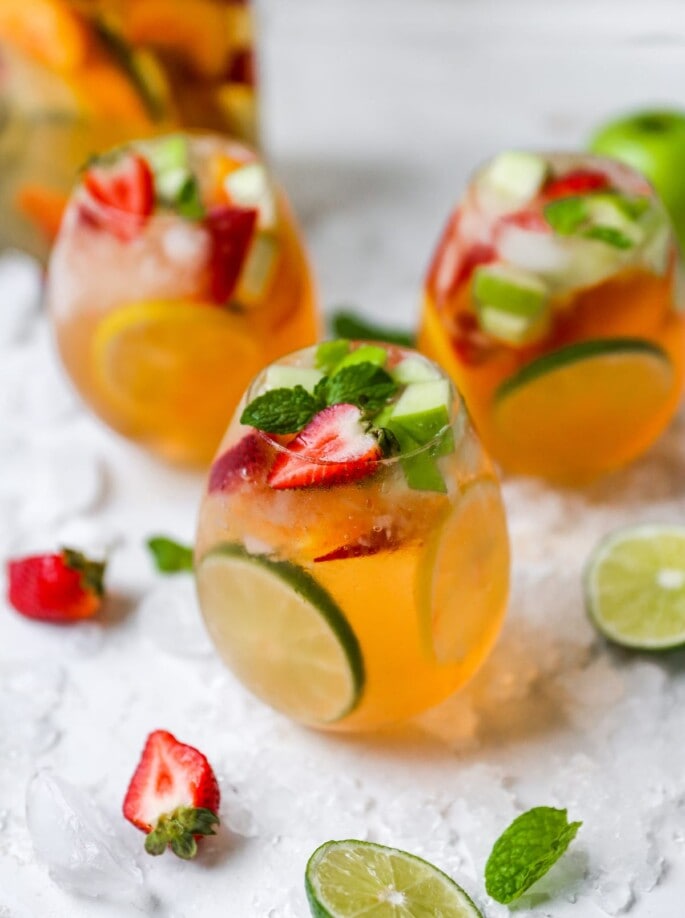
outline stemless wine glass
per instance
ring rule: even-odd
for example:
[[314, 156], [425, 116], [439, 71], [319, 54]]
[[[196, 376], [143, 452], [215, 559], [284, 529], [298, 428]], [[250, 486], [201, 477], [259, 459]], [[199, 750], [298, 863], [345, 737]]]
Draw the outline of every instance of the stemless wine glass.
[[45, 245], [54, 235], [76, 171], [87, 156], [131, 139], [185, 127], [225, 132], [252, 145], [257, 139], [254, 37], [252, 4], [246, 0], [29, 0], [4, 0], [0, 5], [0, 156], [2, 160], [0, 196], [4, 217], [0, 240], [45, 255]]
[[73, 383], [98, 416], [114, 429], [174, 462], [206, 464], [211, 459], [229, 418], [250, 378], [269, 360], [317, 339], [317, 320], [312, 279], [295, 221], [283, 194], [275, 188], [262, 162], [246, 148], [220, 137], [174, 134], [121, 147], [87, 167], [69, 205], [49, 264], [47, 297], [61, 357]]
[[202, 612], [220, 654], [248, 689], [274, 708], [306, 724], [330, 730], [368, 730], [407, 718], [439, 702], [467, 681], [486, 657], [500, 628], [508, 595], [509, 555], [507, 529], [497, 478], [475, 435], [458, 393], [436, 365], [411, 351], [390, 345], [335, 341], [300, 351], [271, 365], [255, 379], [234, 416], [211, 469], [199, 519], [195, 569]]
[[577, 484], [629, 462], [650, 446], [674, 414], [682, 392], [685, 364], [685, 318], [675, 299], [676, 246], [664, 208], [647, 182], [630, 168], [612, 160], [579, 154], [541, 155], [514, 151], [500, 155], [478, 171], [443, 235], [427, 278], [419, 345], [425, 353], [441, 362], [461, 389], [486, 448], [507, 469]]

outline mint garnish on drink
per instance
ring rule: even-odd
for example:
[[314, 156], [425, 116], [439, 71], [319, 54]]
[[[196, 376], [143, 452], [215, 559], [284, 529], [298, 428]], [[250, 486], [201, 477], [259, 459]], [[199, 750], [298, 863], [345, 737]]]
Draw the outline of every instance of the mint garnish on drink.
[[566, 809], [561, 810], [549, 807], [536, 807], [518, 816], [496, 841], [485, 867], [485, 880], [487, 893], [498, 902], [507, 904], [516, 900], [549, 871], [566, 850], [575, 837], [582, 823], [578, 822], [569, 823]]

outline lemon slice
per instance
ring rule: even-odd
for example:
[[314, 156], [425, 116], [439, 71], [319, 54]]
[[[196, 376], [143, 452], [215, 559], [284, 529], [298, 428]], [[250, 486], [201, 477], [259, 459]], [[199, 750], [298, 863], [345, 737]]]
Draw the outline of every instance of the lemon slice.
[[652, 524], [627, 527], [610, 535], [601, 543], [590, 558], [585, 574], [586, 600], [589, 615], [602, 634], [610, 640], [621, 645], [642, 650], [664, 650], [685, 645], [685, 526]]
[[168, 301], [132, 303], [113, 312], [98, 325], [93, 346], [94, 371], [105, 400], [124, 421], [148, 436], [183, 429], [188, 439], [197, 436], [204, 442], [210, 436], [216, 445], [239, 399], [244, 386], [259, 368], [259, 355], [253, 341], [239, 325], [239, 319], [216, 306]]
[[469, 664], [474, 670], [486, 656], [498, 632], [505, 609], [509, 584], [509, 546], [506, 534], [506, 520], [498, 486], [493, 480], [482, 480], [469, 485], [449, 508], [426, 547], [417, 584], [419, 607], [422, 611], [423, 629], [430, 651], [441, 664]]
[[662, 424], [665, 407], [672, 403], [675, 380], [671, 361], [662, 349], [642, 339], [600, 339], [570, 345], [533, 361], [504, 383], [496, 393], [493, 409], [494, 427], [508, 454], [502, 458], [512, 470], [566, 477], [571, 469], [575, 478], [589, 477], [628, 460], [634, 454], [625, 444], [634, 445], [645, 429], [658, 429]]
[[364, 669], [358, 641], [340, 608], [327, 591], [303, 569], [291, 563], [248, 554], [241, 545], [226, 542], [210, 551], [198, 565], [197, 579], [200, 602], [207, 624], [219, 651], [236, 674], [252, 692], [274, 708], [297, 720], [316, 725], [335, 722], [350, 712], [360, 700], [364, 681]]
[[304, 882], [313, 918], [357, 918], [362, 915], [377, 918], [407, 918], [411, 916], [430, 918], [483, 918], [481, 913], [463, 889], [444, 873], [428, 862], [404, 851], [364, 841], [347, 840], [327, 842], [315, 851], [307, 865]]

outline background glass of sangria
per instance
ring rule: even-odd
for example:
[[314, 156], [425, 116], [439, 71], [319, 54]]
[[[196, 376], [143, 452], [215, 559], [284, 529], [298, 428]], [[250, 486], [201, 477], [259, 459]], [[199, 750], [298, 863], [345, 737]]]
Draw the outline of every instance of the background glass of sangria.
[[648, 448], [672, 418], [681, 395], [685, 362], [685, 318], [675, 298], [676, 247], [664, 209], [647, 182], [633, 170], [612, 160], [584, 155], [546, 155], [512, 151], [499, 155], [477, 173], [445, 229], [427, 277], [418, 346], [446, 368], [462, 392], [487, 449], [509, 471], [539, 475], [576, 484], [628, 463]]
[[109, 426], [174, 462], [208, 464], [247, 383], [261, 367], [285, 352], [316, 341], [318, 327], [312, 278], [295, 222], [284, 195], [274, 186], [263, 164], [252, 152], [232, 141], [214, 136], [173, 134], [118, 148], [88, 166], [70, 201], [49, 265], [47, 298], [61, 356], [70, 377], [85, 400]]
[[88, 156], [134, 138], [185, 127], [221, 131], [254, 145], [257, 139], [253, 18], [250, 0], [3, 0], [0, 7], [0, 204], [5, 215], [0, 241], [43, 255], [59, 224], [60, 216], [77, 171]]
[[397, 346], [337, 340], [301, 351], [271, 365], [254, 380], [230, 425], [211, 470], [199, 520], [195, 566], [200, 602], [209, 631], [221, 655], [245, 685], [269, 705], [308, 725], [333, 730], [368, 730], [405, 719], [439, 702], [467, 681], [483, 661], [500, 630], [508, 594], [509, 554], [507, 530], [498, 481], [479, 444], [458, 394], [440, 369], [426, 358]]

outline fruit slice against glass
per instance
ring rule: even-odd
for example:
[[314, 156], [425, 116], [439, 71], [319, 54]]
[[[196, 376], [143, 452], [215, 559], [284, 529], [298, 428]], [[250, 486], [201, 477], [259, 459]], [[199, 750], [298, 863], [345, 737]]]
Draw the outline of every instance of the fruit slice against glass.
[[256, 155], [234, 142], [209, 135], [174, 134], [123, 146], [88, 166], [74, 192], [50, 261], [47, 298], [59, 348], [67, 372], [85, 400], [110, 427], [171, 461], [205, 465], [214, 453], [227, 421], [251, 378], [268, 360], [317, 338], [317, 318], [313, 283], [297, 227], [286, 200]]
[[608, 159], [578, 154], [538, 154], [513, 151], [499, 155], [477, 172], [442, 236], [426, 281], [418, 346], [444, 366], [460, 388], [486, 446], [506, 470], [542, 476], [567, 483], [581, 483], [630, 462], [652, 444], [674, 414], [683, 388], [685, 364], [685, 320], [675, 296], [676, 251], [671, 229], [661, 203], [644, 179], [630, 168]]
[[422, 356], [394, 345], [359, 343], [342, 340], [299, 351], [274, 363], [256, 377], [232, 420], [210, 472], [199, 520], [196, 554], [197, 581], [203, 616], [221, 655], [249, 690], [278, 710], [309, 725], [332, 730], [369, 730], [410, 717], [447, 697], [470, 678], [489, 652], [501, 625], [508, 593], [509, 555], [506, 523], [496, 477], [476, 438], [460, 398], [440, 369]]

